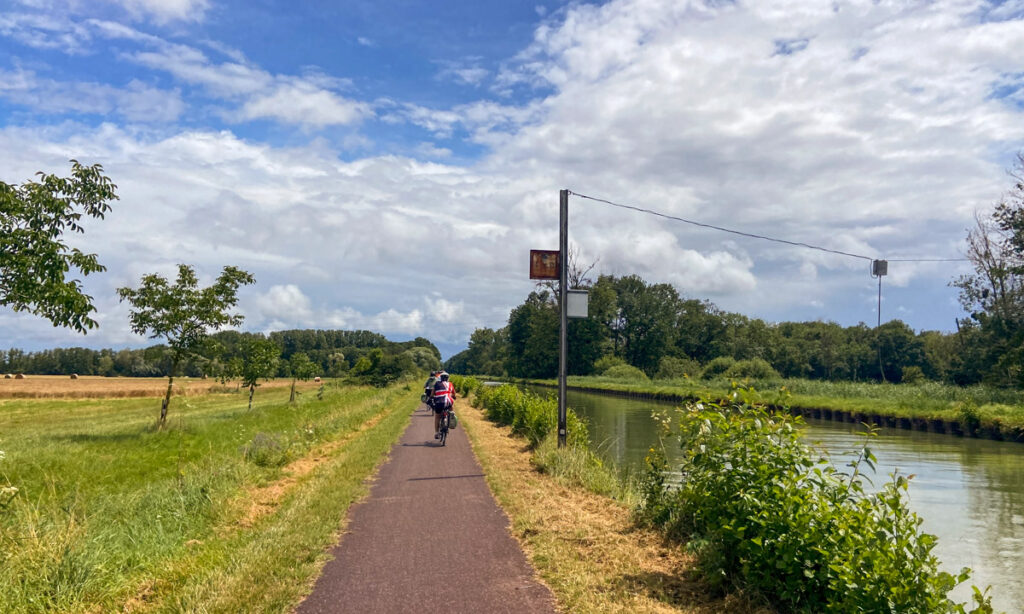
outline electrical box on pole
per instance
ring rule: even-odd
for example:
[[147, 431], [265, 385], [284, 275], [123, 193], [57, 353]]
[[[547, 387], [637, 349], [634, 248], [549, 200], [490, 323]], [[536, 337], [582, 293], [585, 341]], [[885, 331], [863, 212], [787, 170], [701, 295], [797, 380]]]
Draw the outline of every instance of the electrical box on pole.
[[886, 260], [873, 260], [871, 272], [873, 277], [878, 277], [878, 292], [877, 315], [877, 322], [876, 327], [880, 326], [881, 314], [882, 277], [887, 275], [887, 268], [888, 264]]
[[567, 314], [568, 318], [588, 318], [588, 291], [584, 290], [571, 289], [567, 291]]

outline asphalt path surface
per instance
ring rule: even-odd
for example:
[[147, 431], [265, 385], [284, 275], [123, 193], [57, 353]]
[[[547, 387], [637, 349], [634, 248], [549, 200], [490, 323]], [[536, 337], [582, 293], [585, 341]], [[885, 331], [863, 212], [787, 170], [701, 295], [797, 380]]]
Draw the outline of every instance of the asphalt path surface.
[[508, 533], [509, 520], [495, 502], [461, 426], [451, 431], [443, 448], [433, 439], [433, 417], [422, 404], [398, 443], [393, 446], [389, 460], [382, 466], [367, 499], [351, 508], [348, 527], [308, 598], [298, 607], [298, 614], [415, 612], [427, 614], [436, 612], [555, 613], [554, 602], [549, 590], [534, 579], [534, 573], [516, 541]]

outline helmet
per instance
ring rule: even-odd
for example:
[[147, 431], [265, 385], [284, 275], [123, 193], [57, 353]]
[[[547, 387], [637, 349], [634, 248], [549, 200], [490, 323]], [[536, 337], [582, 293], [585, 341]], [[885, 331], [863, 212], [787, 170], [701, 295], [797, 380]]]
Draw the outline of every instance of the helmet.
[[440, 376], [441, 381], [448, 381], [449, 379], [449, 374], [446, 372], [442, 372]]

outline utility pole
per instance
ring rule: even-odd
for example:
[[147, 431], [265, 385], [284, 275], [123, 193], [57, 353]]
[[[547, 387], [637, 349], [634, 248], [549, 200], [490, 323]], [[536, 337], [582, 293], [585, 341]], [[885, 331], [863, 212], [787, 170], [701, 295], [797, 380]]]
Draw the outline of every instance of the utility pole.
[[560, 332], [559, 351], [558, 421], [558, 436], [557, 443], [559, 448], [565, 447], [567, 435], [566, 402], [567, 381], [567, 325], [568, 319], [567, 310], [568, 230], [568, 190], [563, 188], [560, 192], [560, 220], [559, 275]]

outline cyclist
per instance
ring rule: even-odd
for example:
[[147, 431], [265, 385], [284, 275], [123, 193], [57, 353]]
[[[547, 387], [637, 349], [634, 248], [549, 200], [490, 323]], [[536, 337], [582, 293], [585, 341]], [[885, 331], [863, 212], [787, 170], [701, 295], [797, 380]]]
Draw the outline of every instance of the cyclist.
[[424, 394], [421, 399], [429, 408], [431, 405], [431, 399], [434, 385], [438, 378], [438, 371], [431, 371], [430, 375], [424, 386]]
[[435, 439], [440, 439], [440, 425], [442, 413], [446, 410], [451, 408], [456, 397], [454, 386], [449, 380], [449, 373], [442, 371], [439, 375], [438, 379], [435, 383], [430, 400], [434, 413]]

